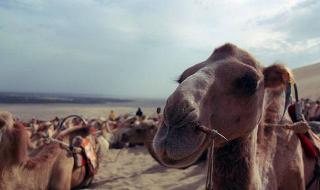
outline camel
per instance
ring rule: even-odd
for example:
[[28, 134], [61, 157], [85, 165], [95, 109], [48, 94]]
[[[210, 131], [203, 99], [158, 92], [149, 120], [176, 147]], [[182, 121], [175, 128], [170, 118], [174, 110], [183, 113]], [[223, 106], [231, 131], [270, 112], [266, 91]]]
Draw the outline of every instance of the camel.
[[137, 144], [141, 144], [145, 146], [149, 153], [155, 160], [155, 161], [160, 162], [157, 157], [152, 146], [153, 139], [158, 129], [159, 125], [159, 123], [152, 120], [144, 120], [142, 121], [136, 121], [132, 123], [130, 127], [126, 128], [121, 134], [120, 141], [125, 144], [128, 143]]
[[150, 120], [146, 121], [137, 122], [133, 123], [129, 128], [126, 128], [121, 135], [120, 141], [124, 143], [141, 144], [143, 145], [149, 143], [147, 142], [152, 142], [152, 140], [157, 130], [157, 123], [154, 122]]
[[107, 123], [107, 121], [102, 118], [98, 119], [93, 119], [89, 120], [87, 124], [89, 126], [87, 127], [94, 128], [98, 143], [97, 154], [100, 157], [98, 158], [103, 158], [108, 152], [110, 147], [110, 143], [109, 143], [112, 136], [112, 135], [109, 131]]
[[[78, 187], [83, 183], [86, 176], [85, 170], [86, 172], [85, 166], [75, 167], [75, 161], [73, 155], [66, 147], [62, 148], [63, 145], [51, 142], [39, 149], [38, 153], [31, 157], [29, 157], [27, 153], [28, 139], [27, 129], [19, 123], [15, 123], [12, 114], [5, 112], [0, 112], [0, 153], [1, 157], [0, 168], [0, 189], [6, 189], [10, 190], [17, 189], [24, 189], [28, 190], [35, 189], [48, 189], [67, 190]], [[76, 129], [73, 131], [67, 132], [63, 131], [64, 134], [57, 137], [67, 144], [70, 142], [72, 137], [79, 136], [89, 136], [85, 129]]]
[[[290, 71], [284, 66], [280, 64], [275, 64], [265, 68], [247, 52], [232, 44], [228, 43], [216, 49], [208, 59], [185, 70], [178, 80], [179, 85], [168, 99], [164, 111], [164, 120], [153, 141], [153, 147], [157, 157], [164, 166], [176, 168], [188, 167], [199, 158], [202, 152], [206, 150], [214, 143], [213, 153], [211, 159], [211, 179], [214, 190], [227, 189], [234, 189], [271, 190], [282, 189], [299, 190], [304, 189], [314, 176], [315, 159], [307, 157], [298, 138], [296, 133], [292, 130], [280, 127], [279, 122], [290, 123], [287, 119], [280, 120], [285, 108], [285, 90], [288, 83], [292, 82], [293, 77]], [[218, 135], [213, 137], [198, 130], [200, 125], [217, 131], [229, 140], [226, 140]], [[320, 189], [316, 182], [309, 189]], [[319, 148], [319, 138], [314, 141]], [[309, 130], [312, 138], [316, 138]]]

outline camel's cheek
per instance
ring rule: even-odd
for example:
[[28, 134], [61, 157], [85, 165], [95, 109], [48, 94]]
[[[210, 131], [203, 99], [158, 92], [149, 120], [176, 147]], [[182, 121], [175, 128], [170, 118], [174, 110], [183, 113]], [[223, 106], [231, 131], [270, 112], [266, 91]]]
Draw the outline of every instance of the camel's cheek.
[[2, 131], [0, 131], [0, 144], [2, 141]]

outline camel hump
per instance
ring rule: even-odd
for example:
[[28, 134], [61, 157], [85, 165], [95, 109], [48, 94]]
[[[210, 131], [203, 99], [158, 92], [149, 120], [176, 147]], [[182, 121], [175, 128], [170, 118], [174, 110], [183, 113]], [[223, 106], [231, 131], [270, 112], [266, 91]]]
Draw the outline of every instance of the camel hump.
[[29, 159], [26, 163], [26, 167], [29, 169], [31, 169], [42, 166], [44, 164], [49, 162], [53, 162], [57, 157], [61, 151], [62, 150], [60, 146], [57, 144], [52, 143], [40, 148], [35, 156], [29, 158]]
[[9, 127], [12, 127], [14, 125], [14, 121], [13, 116], [10, 112], [3, 111], [1, 112], [0, 113], [0, 128], [4, 127], [5, 125]]

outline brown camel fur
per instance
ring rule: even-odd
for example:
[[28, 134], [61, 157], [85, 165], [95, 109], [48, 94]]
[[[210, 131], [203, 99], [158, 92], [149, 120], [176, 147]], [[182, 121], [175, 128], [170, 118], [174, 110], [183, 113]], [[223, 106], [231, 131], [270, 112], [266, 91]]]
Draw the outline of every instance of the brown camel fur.
[[[211, 141], [210, 137], [196, 129], [199, 123], [209, 128], [217, 130], [229, 140], [227, 142], [223, 138], [215, 137], [214, 142], [215, 146], [213, 158], [213, 179], [214, 189], [250, 189], [255, 190], [274, 189], [305, 189], [306, 185], [311, 179], [313, 175], [315, 160], [306, 157], [304, 153], [300, 142], [297, 136], [293, 131], [277, 125], [280, 121], [284, 108], [284, 93], [286, 85], [293, 80], [291, 73], [286, 67], [277, 64], [264, 68], [248, 53], [232, 44], [225, 44], [215, 50], [207, 60], [184, 71], [178, 81], [179, 85], [172, 95], [168, 99], [164, 111], [164, 121], [154, 139], [153, 145], [156, 153], [162, 164], [169, 167], [182, 168], [190, 165], [198, 159], [202, 152], [207, 149]], [[320, 189], [314, 184], [311, 189]], [[265, 122], [276, 125], [264, 125]]]
[[[26, 128], [20, 124], [15, 124], [12, 115], [6, 112], [2, 112], [0, 115], [0, 153], [1, 157], [0, 168], [0, 189], [12, 190], [17, 189], [23, 189], [27, 190], [36, 189], [47, 189], [68, 190], [78, 186], [82, 181], [84, 177], [83, 168], [74, 169], [74, 160], [72, 154], [56, 143], [51, 143], [39, 149], [39, 152], [32, 157], [27, 156], [28, 137]], [[64, 142], [68, 143], [69, 134], [64, 137]], [[78, 132], [70, 133], [73, 135]]]

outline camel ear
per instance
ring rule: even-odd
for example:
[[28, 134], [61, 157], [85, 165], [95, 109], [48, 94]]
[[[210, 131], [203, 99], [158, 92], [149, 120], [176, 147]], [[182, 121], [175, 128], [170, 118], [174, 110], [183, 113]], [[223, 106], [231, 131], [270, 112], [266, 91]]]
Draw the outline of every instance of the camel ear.
[[270, 66], [263, 69], [264, 78], [265, 87], [268, 88], [286, 87], [287, 84], [291, 82], [293, 82], [293, 76], [291, 72], [288, 68], [281, 64], [274, 64]]

